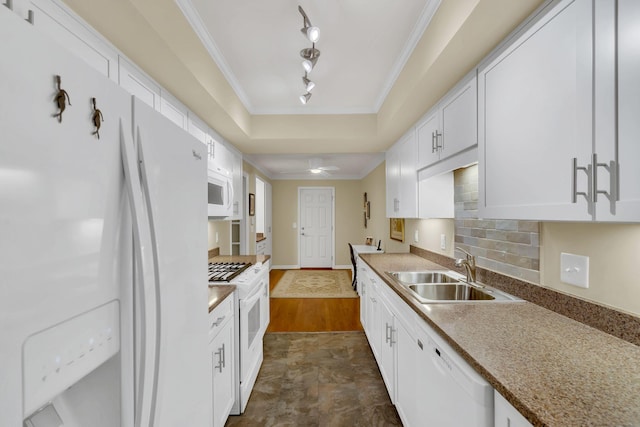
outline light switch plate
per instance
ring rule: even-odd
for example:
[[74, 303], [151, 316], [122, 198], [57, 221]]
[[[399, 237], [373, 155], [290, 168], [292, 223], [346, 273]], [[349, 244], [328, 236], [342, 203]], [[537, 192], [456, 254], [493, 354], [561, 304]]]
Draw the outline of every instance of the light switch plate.
[[588, 279], [589, 275], [589, 257], [566, 253], [561, 253], [561, 261], [560, 265], [561, 271], [561, 281], [565, 283], [584, 288], [589, 288], [589, 283]]
[[418, 230], [415, 230], [414, 233], [414, 242], [419, 242], [419, 234]]
[[440, 237], [440, 246], [441, 250], [446, 250], [446, 236], [445, 234], [441, 234]]

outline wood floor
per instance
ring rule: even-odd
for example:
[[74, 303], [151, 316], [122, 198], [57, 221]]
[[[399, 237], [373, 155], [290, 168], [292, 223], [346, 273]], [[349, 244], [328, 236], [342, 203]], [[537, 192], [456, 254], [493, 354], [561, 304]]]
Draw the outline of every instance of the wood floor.
[[[340, 331], [363, 331], [360, 321], [359, 298], [270, 298], [270, 323], [266, 332], [317, 332]], [[287, 270], [275, 270], [270, 271], [270, 290], [274, 288]]]

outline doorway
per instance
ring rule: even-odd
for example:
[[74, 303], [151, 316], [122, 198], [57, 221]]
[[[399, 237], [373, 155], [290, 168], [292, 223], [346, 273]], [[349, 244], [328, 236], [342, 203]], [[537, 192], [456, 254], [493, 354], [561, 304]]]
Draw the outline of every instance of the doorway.
[[299, 229], [298, 241], [299, 253], [299, 262], [300, 268], [333, 268], [334, 252], [334, 216], [335, 212], [334, 199], [335, 187], [299, 187], [298, 195]]

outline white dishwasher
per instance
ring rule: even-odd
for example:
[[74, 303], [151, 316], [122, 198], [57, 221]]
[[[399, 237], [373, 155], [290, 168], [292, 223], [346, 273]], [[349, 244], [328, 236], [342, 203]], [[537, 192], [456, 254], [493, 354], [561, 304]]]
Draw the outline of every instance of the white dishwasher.
[[454, 427], [486, 427], [493, 426], [494, 416], [493, 387], [483, 378], [425, 323], [419, 325], [416, 329], [420, 351], [417, 365], [420, 391], [420, 395], [426, 397], [420, 404], [420, 418], [423, 426]]

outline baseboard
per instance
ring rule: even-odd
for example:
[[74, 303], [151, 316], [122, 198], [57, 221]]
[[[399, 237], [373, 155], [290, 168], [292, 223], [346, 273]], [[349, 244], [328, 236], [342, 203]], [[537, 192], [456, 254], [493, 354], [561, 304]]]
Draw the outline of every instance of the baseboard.
[[[300, 265], [272, 265], [271, 269], [278, 269], [285, 270], [296, 269], [300, 269]], [[332, 267], [334, 270], [343, 269], [353, 270], [352, 265], [348, 264], [350, 265], [336, 265]]]

